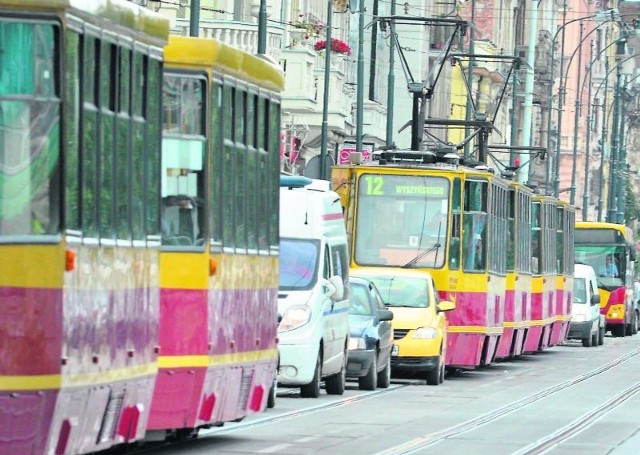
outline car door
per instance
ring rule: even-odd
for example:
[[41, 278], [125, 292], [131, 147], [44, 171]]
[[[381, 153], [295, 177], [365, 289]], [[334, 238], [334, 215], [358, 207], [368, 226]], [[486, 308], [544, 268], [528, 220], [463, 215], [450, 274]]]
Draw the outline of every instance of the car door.
[[587, 293], [590, 306], [589, 309], [589, 320], [592, 321], [592, 333], [597, 332], [598, 328], [598, 324], [600, 312], [600, 305], [593, 302], [593, 295], [598, 293], [597, 287], [595, 286], [595, 282], [591, 279], [587, 279], [588, 285]]
[[[323, 315], [323, 328], [324, 356], [323, 361], [325, 365], [323, 371], [336, 355], [335, 344], [335, 333], [333, 311], [335, 303], [331, 298], [324, 298]], [[323, 278], [327, 281], [333, 274], [331, 262], [331, 254], [329, 245], [325, 243], [323, 259]]]
[[[380, 356], [378, 360], [378, 365], [382, 366], [386, 365], [387, 360], [390, 355], [393, 342], [393, 334], [391, 321], [378, 321], [378, 331], [380, 343]], [[386, 310], [383, 299], [374, 284], [370, 284], [369, 289], [370, 287], [371, 308], [375, 311], [380, 310]]]

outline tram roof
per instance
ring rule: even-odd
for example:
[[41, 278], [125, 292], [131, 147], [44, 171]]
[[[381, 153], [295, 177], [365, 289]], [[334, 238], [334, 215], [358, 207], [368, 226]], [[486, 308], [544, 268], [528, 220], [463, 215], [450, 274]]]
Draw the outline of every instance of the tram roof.
[[0, 9], [6, 9], [39, 12], [53, 11], [58, 12], [70, 11], [85, 19], [93, 17], [108, 21], [114, 25], [142, 32], [153, 38], [166, 41], [170, 26], [168, 18], [160, 14], [126, 0], [0, 0]]
[[278, 92], [284, 90], [284, 76], [281, 70], [272, 63], [263, 58], [233, 47], [214, 39], [177, 36], [170, 36], [168, 44], [165, 48], [165, 63], [174, 66], [212, 67], [222, 73]]

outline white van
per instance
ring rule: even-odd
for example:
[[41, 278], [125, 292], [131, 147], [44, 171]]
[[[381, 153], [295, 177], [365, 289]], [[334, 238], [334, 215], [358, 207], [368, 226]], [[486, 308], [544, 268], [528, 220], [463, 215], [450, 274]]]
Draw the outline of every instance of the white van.
[[326, 393], [342, 395], [345, 389], [349, 326], [348, 321], [348, 279], [349, 263], [346, 230], [339, 196], [330, 190], [329, 182], [294, 176], [281, 176], [280, 194], [280, 269], [278, 308], [280, 320], [278, 329], [280, 364], [277, 380], [279, 384], [287, 386], [299, 386], [303, 397], [318, 397], [320, 392], [320, 381], [325, 380]]
[[572, 309], [572, 317], [569, 330], [568, 339], [580, 339], [585, 347], [600, 345], [604, 344], [604, 338], [606, 323], [605, 316], [600, 313], [600, 297], [598, 291], [596, 276], [594, 269], [590, 266], [582, 264], [575, 264], [574, 279], [574, 285]]

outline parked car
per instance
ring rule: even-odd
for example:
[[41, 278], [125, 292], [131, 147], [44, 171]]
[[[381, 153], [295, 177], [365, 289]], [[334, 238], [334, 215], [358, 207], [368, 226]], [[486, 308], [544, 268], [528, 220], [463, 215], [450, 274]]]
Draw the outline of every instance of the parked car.
[[390, 386], [391, 366], [391, 352], [393, 344], [393, 330], [390, 322], [393, 318], [393, 313], [385, 308], [384, 302], [378, 290], [371, 281], [361, 278], [352, 278], [350, 282], [349, 324], [350, 328], [347, 374], [347, 378], [358, 378], [359, 388], [363, 390], [374, 390], [378, 387], [385, 388]]
[[582, 264], [576, 264], [574, 275], [574, 287], [572, 309], [572, 318], [567, 339], [580, 339], [584, 347], [588, 347], [600, 345], [604, 344], [604, 336], [606, 324], [605, 316], [600, 313], [600, 298], [594, 269], [590, 266]]
[[440, 299], [431, 274], [424, 271], [385, 267], [352, 269], [352, 275], [366, 278], [374, 282], [387, 306], [394, 314], [392, 325], [394, 332], [394, 343], [391, 360], [392, 370], [412, 372], [423, 377], [429, 385], [438, 385], [444, 381], [447, 340], [447, 330], [444, 312], [455, 309], [455, 303]]

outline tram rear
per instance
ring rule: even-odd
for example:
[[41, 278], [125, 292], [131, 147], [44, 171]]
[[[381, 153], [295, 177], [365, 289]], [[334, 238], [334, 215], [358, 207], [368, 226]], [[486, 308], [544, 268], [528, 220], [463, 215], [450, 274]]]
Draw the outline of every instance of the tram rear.
[[352, 267], [391, 267], [424, 269], [431, 272], [442, 299], [456, 302], [456, 309], [448, 314], [448, 329], [447, 366], [471, 368], [490, 363], [494, 359], [498, 341], [503, 332], [503, 319], [505, 292], [506, 255], [500, 246], [507, 235], [507, 183], [489, 172], [447, 164], [426, 164], [424, 156], [418, 152], [384, 152], [379, 162], [333, 167], [332, 178], [334, 188], [340, 194], [346, 211], [347, 231], [352, 240]]
[[123, 0], [104, 0], [99, 3], [57, 0], [0, 0], [0, 261], [4, 264], [0, 279], [0, 435], [0, 453], [81, 453], [95, 451], [143, 437], [156, 373], [154, 348], [157, 344], [158, 266], [158, 176], [153, 167], [159, 156], [159, 110], [162, 48], [168, 36], [169, 24], [167, 19]]
[[200, 428], [244, 418], [249, 413], [264, 410], [275, 376], [277, 363], [278, 218], [280, 94], [284, 84], [281, 72], [267, 61], [215, 40], [172, 36], [165, 51], [162, 163], [162, 220], [161, 287], [159, 332], [160, 342], [159, 371], [150, 414], [149, 429], [160, 432], [162, 437], [172, 434], [178, 437], [194, 434]]
[[552, 220], [555, 225], [555, 251], [551, 251], [551, 257], [555, 256], [556, 285], [555, 306], [555, 320], [552, 324], [550, 340], [550, 347], [564, 342], [567, 338], [572, 312], [573, 292], [574, 252], [575, 208], [565, 201], [556, 200], [556, 213]]

